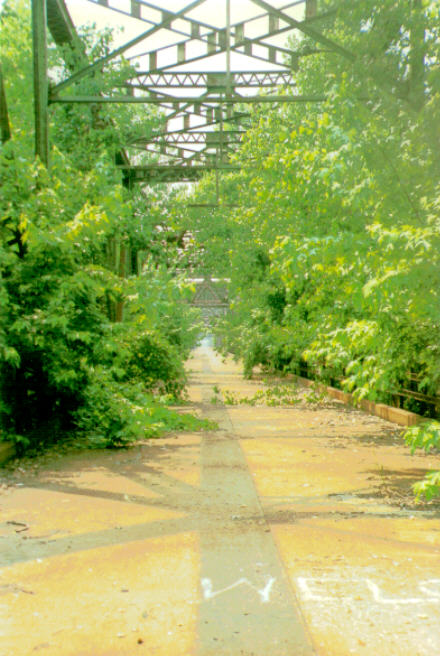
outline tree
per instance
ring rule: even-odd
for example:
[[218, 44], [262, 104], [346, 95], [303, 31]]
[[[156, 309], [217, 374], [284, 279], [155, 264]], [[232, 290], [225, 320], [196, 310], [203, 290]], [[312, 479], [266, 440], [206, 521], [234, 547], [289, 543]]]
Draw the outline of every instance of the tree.
[[[180, 395], [185, 383], [183, 362], [197, 334], [193, 313], [185, 302], [185, 286], [159, 264], [151, 262], [138, 277], [125, 269], [122, 255], [125, 243], [154, 252], [154, 220], [149, 217], [145, 197], [122, 186], [120, 176], [114, 166], [115, 153], [131, 134], [133, 124], [152, 128], [160, 118], [156, 115], [145, 116], [132, 109], [70, 109], [58, 106], [51, 114], [52, 153], [50, 170], [34, 159], [32, 142], [30, 17], [27, 3], [6, 3], [1, 14], [0, 43], [12, 138], [2, 145], [0, 154], [1, 192], [0, 297], [3, 305], [0, 321], [0, 427], [3, 437], [11, 438], [23, 447], [71, 429], [86, 431], [100, 445], [121, 445], [140, 437], [157, 434], [165, 428], [198, 424], [194, 419], [181, 417], [164, 407], [165, 398]], [[124, 61], [81, 84], [92, 84], [95, 91], [113, 87], [125, 72]], [[51, 45], [50, 66], [51, 75], [75, 65], [75, 58]], [[86, 37], [86, 53], [89, 57], [110, 47], [110, 34]], [[124, 323], [115, 323], [111, 310], [115, 303], [126, 306]], [[116, 261], [109, 258], [109, 243], [116, 241]]]
[[[203, 241], [209, 259], [216, 232], [228, 227], [231, 310], [223, 327], [225, 347], [244, 359], [248, 374], [256, 364], [294, 372], [306, 365], [323, 379], [340, 379], [342, 386], [357, 397], [389, 402], [411, 371], [420, 392], [436, 395], [440, 383], [439, 242], [439, 161], [438, 140], [440, 100], [438, 44], [440, 23], [438, 3], [414, 1], [407, 3], [374, 0], [334, 2], [321, 2], [322, 9], [336, 9], [319, 26], [325, 36], [344, 48], [344, 53], [318, 48], [308, 37], [291, 44], [300, 62], [297, 78], [299, 94], [324, 94], [326, 101], [318, 104], [265, 106], [257, 110], [237, 157], [242, 172], [229, 180], [237, 207], [219, 209], [210, 221], [211, 238]], [[213, 185], [204, 180], [196, 193], [199, 202]], [[408, 408], [424, 411], [415, 401], [408, 401]]]

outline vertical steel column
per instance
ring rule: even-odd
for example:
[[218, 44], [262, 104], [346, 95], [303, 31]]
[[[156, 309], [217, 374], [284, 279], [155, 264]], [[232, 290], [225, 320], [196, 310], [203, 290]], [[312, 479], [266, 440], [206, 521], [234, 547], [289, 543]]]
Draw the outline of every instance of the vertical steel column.
[[216, 159], [216, 163], [217, 163], [215, 171], [216, 192], [216, 204], [219, 205], [220, 193], [219, 177], [218, 160], [218, 152], [217, 150]]
[[48, 95], [47, 60], [47, 21], [46, 0], [32, 0], [32, 22], [33, 44], [34, 76], [34, 103], [35, 125], [35, 153], [41, 160], [43, 164], [47, 167], [49, 163]]
[[409, 82], [410, 100], [418, 112], [423, 106], [425, 102], [425, 24], [424, 10], [420, 0], [413, 0], [412, 5], [412, 25], [410, 31], [410, 52], [409, 56], [410, 70]]
[[219, 149], [220, 151], [220, 164], [223, 165], [224, 163], [224, 129], [223, 118], [224, 114], [223, 110], [223, 106], [220, 106], [220, 139], [219, 146], [217, 146], [217, 153]]
[[312, 18], [316, 16], [317, 14], [317, 0], [306, 0], [306, 10], [305, 15], [306, 19]]
[[[226, 98], [230, 98], [232, 94], [231, 73], [231, 4], [230, 0], [226, 0], [226, 85], [225, 94]], [[223, 125], [224, 115], [223, 106], [221, 103], [220, 108], [220, 142], [218, 147], [217, 145], [217, 162], [219, 158], [219, 150], [220, 152], [220, 165], [224, 164], [225, 157], [224, 152], [224, 123]], [[217, 168], [216, 173], [216, 186], [217, 204], [219, 204], [220, 189], [219, 182], [219, 172]], [[226, 103], [226, 113], [228, 105]]]
[[11, 138], [11, 134], [5, 90], [2, 71], [1, 62], [0, 63], [0, 131], [1, 139], [2, 143], [6, 143]]
[[231, 21], [230, 4], [230, 0], [226, 0], [226, 78], [226, 96], [229, 98], [231, 95]]

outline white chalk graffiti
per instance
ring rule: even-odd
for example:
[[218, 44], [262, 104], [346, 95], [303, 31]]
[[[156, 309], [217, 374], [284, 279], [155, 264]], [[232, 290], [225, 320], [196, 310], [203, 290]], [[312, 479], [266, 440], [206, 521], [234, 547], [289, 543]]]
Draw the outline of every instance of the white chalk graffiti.
[[419, 583], [418, 586], [421, 592], [422, 592], [428, 596], [436, 597], [440, 601], [440, 579], [436, 579], [430, 579]]
[[371, 595], [374, 602], [383, 605], [440, 604], [440, 579], [431, 579], [419, 582], [417, 587], [423, 596], [388, 597], [384, 595], [378, 584], [367, 578], [352, 580], [333, 577], [322, 577], [318, 578], [306, 577], [298, 577], [297, 581], [299, 590], [304, 600], [321, 602], [344, 601], [352, 601], [360, 598], [352, 588], [361, 586], [362, 590], [367, 598]]
[[[396, 598], [385, 598], [382, 593], [378, 585], [371, 581], [366, 579], [366, 584], [372, 593], [374, 600], [378, 603], [385, 604], [398, 605], [413, 604], [436, 603], [440, 602], [440, 597], [418, 597]], [[420, 590], [420, 583], [419, 588]]]
[[254, 590], [259, 596], [262, 603], [268, 603], [270, 600], [270, 596], [273, 585], [275, 583], [276, 579], [270, 576], [265, 587], [261, 589], [259, 589], [255, 586], [246, 578], [241, 578], [234, 583], [227, 587], [214, 591], [212, 581], [208, 578], [203, 578], [201, 581], [201, 586], [203, 591], [203, 595], [206, 600], [212, 599], [242, 585], [246, 585]]

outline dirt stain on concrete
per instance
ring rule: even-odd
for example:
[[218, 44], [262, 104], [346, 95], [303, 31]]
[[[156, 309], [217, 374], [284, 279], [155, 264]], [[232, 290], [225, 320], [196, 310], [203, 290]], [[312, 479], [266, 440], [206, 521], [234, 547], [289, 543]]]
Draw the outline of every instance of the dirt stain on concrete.
[[212, 405], [213, 387], [247, 397], [271, 382], [243, 381], [240, 367], [202, 347], [191, 359], [191, 398], [197, 411], [218, 420], [220, 431], [203, 434], [176, 434], [119, 452], [50, 452], [35, 460], [24, 460], [4, 472], [0, 494], [0, 603], [2, 656], [38, 653], [64, 655], [156, 654], [170, 656], [247, 655], [296, 656], [315, 653], [324, 656], [376, 655], [381, 656], [430, 656], [440, 652], [440, 507], [436, 503], [415, 506], [410, 485], [428, 469], [440, 469], [439, 455], [411, 457], [394, 425], [330, 400], [311, 404], [301, 389], [296, 404], [286, 407]]

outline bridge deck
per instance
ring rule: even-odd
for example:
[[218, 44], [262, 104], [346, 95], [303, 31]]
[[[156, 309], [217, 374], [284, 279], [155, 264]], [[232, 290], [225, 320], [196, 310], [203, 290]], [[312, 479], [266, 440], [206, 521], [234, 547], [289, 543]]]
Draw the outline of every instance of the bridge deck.
[[[296, 656], [316, 653], [322, 656], [410, 656], [440, 653], [440, 567], [438, 537], [440, 521], [437, 507], [413, 508], [409, 485], [427, 466], [440, 469], [440, 456], [410, 457], [394, 425], [331, 401], [307, 402], [308, 390], [300, 390], [289, 407], [268, 405], [278, 392], [276, 386], [257, 397], [267, 402], [256, 406], [251, 399], [264, 386], [258, 381], [243, 381], [238, 365], [223, 362], [205, 345], [190, 360], [192, 405], [202, 413], [218, 421], [220, 429], [209, 433], [172, 435], [120, 452], [50, 454], [36, 461], [30, 460], [5, 477], [0, 493], [3, 516], [1, 549], [2, 603], [2, 654], [28, 654], [40, 649], [49, 656], [81, 654], [119, 654]], [[228, 406], [212, 402], [222, 391], [225, 399], [249, 397], [247, 404]]]

